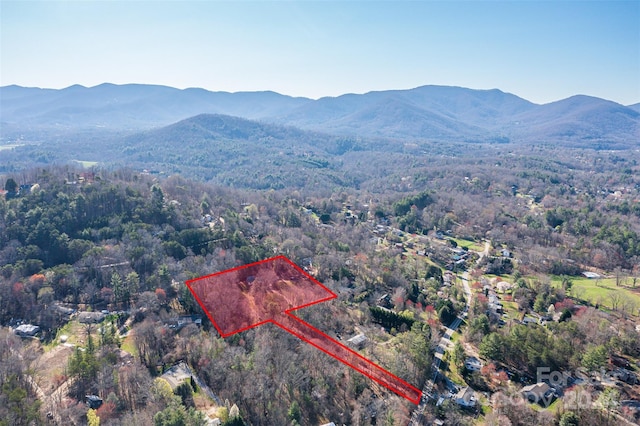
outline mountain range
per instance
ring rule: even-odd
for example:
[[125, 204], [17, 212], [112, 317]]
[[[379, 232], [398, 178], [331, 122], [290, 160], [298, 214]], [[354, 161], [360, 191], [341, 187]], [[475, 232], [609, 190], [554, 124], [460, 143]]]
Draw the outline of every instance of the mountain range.
[[[580, 95], [547, 104], [539, 105], [500, 90], [481, 90], [444, 86], [424, 86], [407, 90], [391, 90], [313, 99], [292, 97], [272, 92], [215, 92], [194, 88], [184, 90], [163, 86], [131, 84], [125, 85], [104, 84], [89, 88], [77, 85], [60, 90], [5, 86], [0, 88], [0, 115], [2, 138], [7, 140], [26, 131], [81, 131], [100, 129], [133, 133], [165, 126], [204, 113], [239, 117], [275, 125], [271, 130], [287, 127], [290, 135], [293, 127], [303, 130], [341, 136], [402, 141], [430, 141], [510, 143], [555, 143], [589, 147], [637, 147], [640, 140], [640, 104], [626, 106], [598, 98]], [[257, 124], [243, 121], [244, 130], [236, 129], [236, 138], [256, 129]]]

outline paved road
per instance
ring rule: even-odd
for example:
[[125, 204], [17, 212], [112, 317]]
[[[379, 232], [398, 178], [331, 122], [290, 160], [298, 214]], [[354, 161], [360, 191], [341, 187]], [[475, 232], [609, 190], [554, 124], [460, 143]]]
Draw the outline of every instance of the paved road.
[[472, 295], [469, 285], [469, 274], [465, 271], [461, 277], [465, 294], [466, 301], [466, 305], [464, 309], [456, 319], [447, 328], [438, 345], [435, 350], [434, 359], [432, 366], [433, 374], [432, 378], [428, 380], [423, 388], [421, 401], [413, 413], [409, 425], [414, 426], [422, 425], [424, 420], [424, 413], [428, 402], [431, 397], [432, 390], [438, 377], [443, 355], [451, 343], [451, 337], [463, 321], [467, 316], [467, 312], [470, 306]]

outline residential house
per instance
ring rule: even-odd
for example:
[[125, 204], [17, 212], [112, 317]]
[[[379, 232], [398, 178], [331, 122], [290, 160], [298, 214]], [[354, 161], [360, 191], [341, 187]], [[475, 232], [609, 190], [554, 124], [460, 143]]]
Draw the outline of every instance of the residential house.
[[443, 284], [449, 286], [456, 281], [456, 275], [449, 271], [446, 271], [443, 275]]
[[81, 183], [93, 183], [95, 180], [95, 173], [93, 172], [81, 172], [79, 176], [78, 181]]
[[617, 368], [610, 374], [615, 378], [631, 385], [635, 385], [638, 382], [637, 377], [634, 372], [629, 370], [625, 368]]
[[15, 328], [14, 333], [15, 331], [15, 334], [21, 337], [33, 337], [40, 331], [40, 327], [35, 325], [29, 324], [22, 324]]
[[525, 316], [522, 320], [522, 324], [526, 325], [533, 324], [539, 324], [539, 319], [537, 318], [532, 317], [528, 316]]
[[594, 272], [589, 271], [585, 271], [581, 273], [586, 277], [590, 279], [596, 279], [601, 278], [601, 275], [598, 274]]
[[384, 294], [384, 295], [380, 297], [377, 301], [378, 306], [382, 307], [389, 308], [393, 307], [393, 304], [391, 302], [391, 296], [388, 294]]
[[461, 389], [454, 397], [454, 402], [463, 407], [474, 407], [476, 404], [475, 392], [471, 387], [466, 386]]
[[192, 375], [191, 369], [187, 364], [183, 362], [179, 362], [179, 363], [166, 370], [161, 377], [167, 381], [173, 390], [174, 390], [183, 383], [191, 379]]
[[98, 409], [102, 405], [103, 401], [99, 396], [95, 395], [86, 395], [86, 403], [89, 407], [91, 409]]
[[173, 329], [179, 330], [186, 326], [190, 324], [194, 324], [199, 326], [202, 325], [202, 317], [199, 315], [184, 315], [182, 316], [175, 317], [164, 321], [165, 325]]
[[54, 302], [52, 306], [53, 310], [61, 316], [68, 320], [72, 317], [71, 316], [77, 311], [75, 309], [65, 306], [62, 305], [58, 302]]
[[488, 305], [489, 313], [491, 313], [497, 316], [501, 316], [504, 312], [503, 306], [498, 296], [490, 290], [489, 289], [488, 296], [488, 301], [489, 301]]
[[498, 292], [504, 293], [512, 289], [512, 284], [509, 283], [504, 281], [501, 281], [496, 284], [496, 288]]
[[106, 314], [102, 312], [80, 312], [78, 315], [78, 322], [85, 324], [96, 324], [101, 322], [106, 318]]
[[543, 382], [538, 383], [523, 387], [521, 391], [522, 395], [530, 402], [539, 404], [545, 406], [549, 405], [545, 402], [549, 402], [553, 400], [555, 396], [555, 391], [548, 384]]
[[482, 362], [477, 358], [475, 357], [469, 357], [465, 360], [464, 364], [467, 370], [472, 371], [477, 371], [481, 370], [482, 366]]
[[362, 349], [365, 345], [368, 339], [367, 338], [364, 334], [361, 333], [347, 340], [347, 342], [358, 349]]

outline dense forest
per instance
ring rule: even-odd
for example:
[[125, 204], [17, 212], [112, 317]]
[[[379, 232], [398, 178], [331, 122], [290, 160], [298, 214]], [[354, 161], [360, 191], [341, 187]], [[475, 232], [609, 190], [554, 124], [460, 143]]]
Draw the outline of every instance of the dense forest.
[[[49, 421], [97, 424], [201, 424], [208, 409], [225, 424], [407, 424], [414, 406], [276, 327], [261, 327], [221, 340], [183, 283], [189, 279], [282, 254], [305, 269], [339, 296], [336, 300], [301, 310], [296, 314], [341, 341], [363, 332], [368, 340], [361, 353], [420, 389], [429, 377], [433, 353], [444, 328], [461, 312], [467, 302], [455, 274], [467, 270], [477, 291], [461, 336], [464, 343], [478, 348], [480, 357], [529, 381], [540, 364], [561, 370], [604, 367], [610, 356], [640, 357], [638, 333], [627, 318], [637, 318], [639, 306], [631, 299], [587, 298], [571, 283], [586, 270], [617, 277], [620, 284], [635, 290], [640, 242], [639, 177], [636, 152], [565, 150], [539, 145], [502, 152], [490, 146], [472, 146], [475, 157], [343, 150], [339, 169], [310, 154], [300, 154], [316, 184], [295, 183], [297, 164], [280, 164], [288, 183], [269, 188], [240, 183], [251, 177], [238, 168], [234, 188], [227, 182], [205, 182], [167, 173], [157, 174], [122, 168], [82, 168], [70, 165], [40, 166], [7, 173], [0, 179], [5, 194], [0, 201], [0, 321], [1, 325], [37, 324], [39, 340], [21, 339], [3, 328], [0, 346], [0, 411], [5, 424], [37, 424]], [[519, 312], [544, 315], [553, 304], [564, 319], [543, 328], [501, 321], [490, 314], [482, 286], [496, 274], [512, 281], [515, 287], [509, 296]], [[485, 413], [488, 422], [554, 424], [563, 415], [511, 407], [511, 411]], [[162, 374], [182, 361], [201, 382], [167, 389]], [[451, 424], [468, 424], [472, 417], [447, 403], [444, 408], [430, 407], [430, 415], [448, 419]], [[465, 376], [476, 389], [500, 395], [489, 370]], [[82, 313], [103, 313], [100, 324], [76, 323]], [[615, 424], [596, 409], [576, 414], [600, 419], [602, 424]], [[96, 410], [86, 407], [86, 395], [98, 395], [104, 403]], [[65, 352], [60, 366], [47, 369], [47, 357]], [[59, 345], [62, 334], [74, 341], [69, 346]], [[553, 285], [550, 277], [560, 277], [561, 285]], [[327, 168], [336, 180], [321, 174]]]
[[[386, 401], [372, 399], [371, 386], [364, 377], [349, 371], [322, 353], [273, 328], [246, 331], [237, 339], [222, 340], [214, 336], [207, 321], [202, 330], [192, 324], [179, 330], [164, 327], [179, 316], [202, 314], [183, 282], [188, 279], [283, 253], [299, 264], [312, 267], [318, 278], [332, 289], [347, 295], [338, 302], [312, 308], [302, 313], [306, 320], [336, 334], [352, 335], [355, 328], [372, 324], [370, 315], [358, 307], [368, 296], [392, 290], [404, 277], [392, 263], [387, 284], [366, 268], [389, 260], [359, 255], [362, 271], [356, 278], [355, 265], [345, 266], [357, 253], [369, 251], [370, 239], [358, 232], [356, 225], [318, 227], [318, 221], [302, 210], [304, 201], [291, 194], [242, 192], [195, 183], [176, 177], [161, 181], [128, 171], [94, 173], [82, 183], [70, 183], [68, 176], [79, 171], [67, 169], [34, 169], [29, 177], [35, 184], [2, 202], [2, 284], [0, 308], [4, 325], [19, 320], [41, 326], [43, 343], [53, 341], [68, 319], [64, 307], [73, 306], [85, 310], [117, 312], [112, 320], [115, 327], [131, 327], [135, 332], [134, 342], [140, 363], [133, 372], [117, 370], [117, 377], [106, 377], [118, 362], [119, 342], [112, 331], [87, 334], [91, 342], [84, 353], [76, 352], [65, 371], [73, 383], [68, 392], [81, 402], [86, 394], [97, 394], [114, 401], [116, 412], [136, 411], [137, 421], [155, 418], [159, 396], [150, 391], [153, 377], [181, 359], [189, 363], [221, 399], [235, 401], [243, 415], [257, 425], [285, 422], [292, 405], [299, 404], [306, 423], [342, 416], [346, 422], [369, 411], [394, 412], [404, 404], [396, 397]], [[424, 323], [401, 327], [404, 336], [385, 352], [369, 354], [405, 379], [420, 385], [429, 362], [430, 328]], [[327, 200], [316, 208], [319, 214], [337, 215], [344, 208], [339, 200]], [[135, 375], [136, 392], [126, 387], [120, 374]]]

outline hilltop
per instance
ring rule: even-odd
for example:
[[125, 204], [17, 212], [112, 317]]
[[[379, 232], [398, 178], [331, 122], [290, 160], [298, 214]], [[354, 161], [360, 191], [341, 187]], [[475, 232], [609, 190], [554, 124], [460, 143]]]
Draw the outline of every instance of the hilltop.
[[406, 90], [391, 90], [313, 99], [292, 97], [272, 92], [215, 92], [194, 88], [182, 90], [164, 86], [132, 84], [124, 85], [103, 84], [95, 87], [73, 86], [58, 90], [7, 86], [0, 88], [3, 137], [9, 139], [19, 133], [38, 130], [73, 131], [92, 129], [119, 131], [135, 131], [165, 126], [203, 113], [229, 115], [331, 134], [408, 141], [437, 141], [523, 143], [555, 143], [573, 146], [626, 148], [637, 145], [640, 128], [640, 113], [637, 105], [625, 106], [598, 98], [578, 96], [543, 105], [538, 105], [501, 90], [481, 90], [444, 86], [424, 86]]

